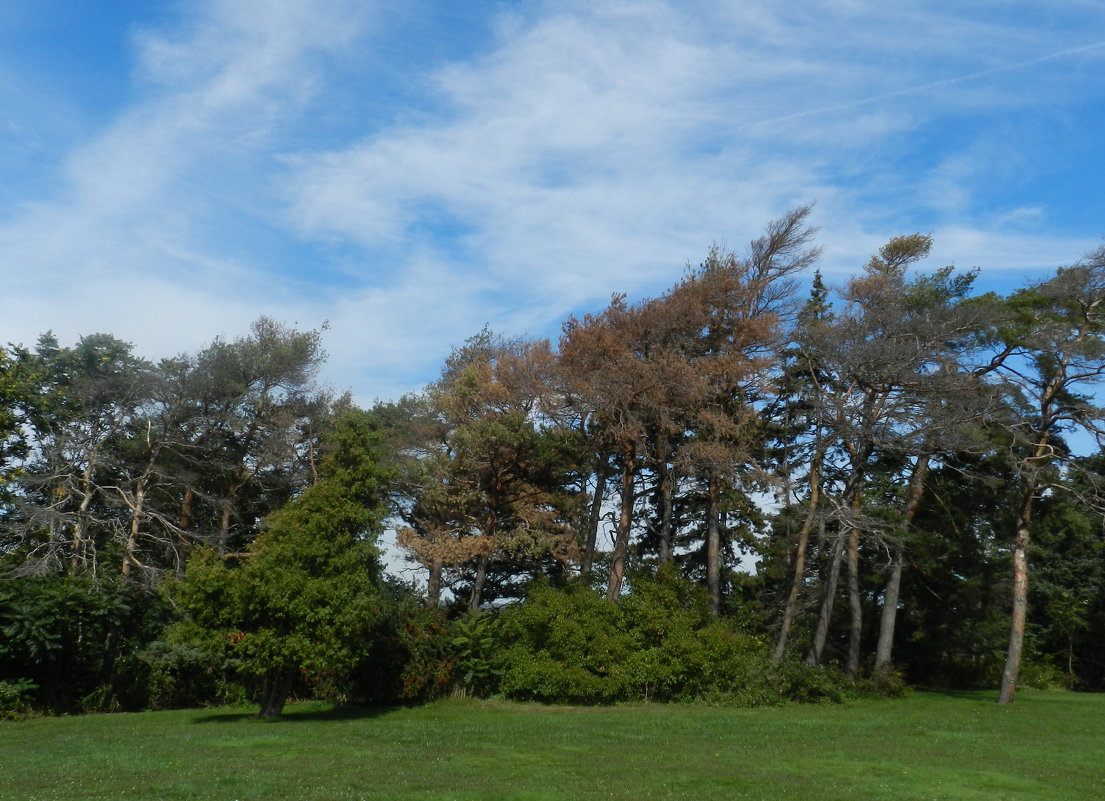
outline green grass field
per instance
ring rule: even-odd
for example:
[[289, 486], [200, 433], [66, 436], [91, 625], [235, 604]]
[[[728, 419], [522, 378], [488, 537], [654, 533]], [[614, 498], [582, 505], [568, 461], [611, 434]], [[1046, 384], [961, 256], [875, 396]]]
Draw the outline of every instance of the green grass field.
[[1105, 695], [1024, 691], [1012, 707], [996, 707], [993, 693], [915, 694], [907, 699], [745, 710], [689, 706], [634, 706], [571, 708], [456, 700], [397, 710], [332, 710], [321, 704], [294, 704], [283, 721], [259, 721], [248, 710], [220, 709], [37, 719], [0, 723], [0, 799], [239, 799], [552, 799], [817, 799], [967, 799], [1043, 801], [1105, 799]]

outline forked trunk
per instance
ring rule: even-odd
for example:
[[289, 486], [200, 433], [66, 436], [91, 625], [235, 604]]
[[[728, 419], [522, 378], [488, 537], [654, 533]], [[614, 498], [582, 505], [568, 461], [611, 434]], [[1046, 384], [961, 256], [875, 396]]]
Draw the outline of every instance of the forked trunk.
[[70, 575], [77, 574], [84, 560], [88, 541], [88, 511], [91, 505], [94, 490], [92, 482], [93, 472], [95, 468], [97, 455], [96, 451], [91, 451], [88, 456], [88, 462], [83, 472], [79, 483], [81, 500], [72, 529], [70, 564]]
[[132, 570], [132, 566], [138, 565], [136, 554], [138, 541], [140, 533], [140, 524], [144, 510], [145, 486], [144, 478], [139, 484], [135, 494], [133, 507], [131, 511], [131, 515], [121, 572], [123, 576], [129, 576]]

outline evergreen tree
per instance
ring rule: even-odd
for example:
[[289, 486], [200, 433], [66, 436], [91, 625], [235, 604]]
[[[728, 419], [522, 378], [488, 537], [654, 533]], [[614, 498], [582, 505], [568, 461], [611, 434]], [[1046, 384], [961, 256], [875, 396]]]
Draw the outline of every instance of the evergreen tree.
[[377, 422], [366, 413], [352, 410], [338, 420], [320, 465], [319, 480], [265, 520], [263, 532], [247, 552], [228, 559], [209, 548], [198, 552], [189, 563], [187, 579], [178, 588], [179, 601], [201, 632], [221, 643], [244, 675], [260, 680], [260, 717], [278, 717], [299, 676], [339, 695], [351, 680], [353, 670], [371, 644], [371, 632], [379, 615], [378, 585], [380, 570], [375, 542], [382, 530], [391, 475], [386, 452]]

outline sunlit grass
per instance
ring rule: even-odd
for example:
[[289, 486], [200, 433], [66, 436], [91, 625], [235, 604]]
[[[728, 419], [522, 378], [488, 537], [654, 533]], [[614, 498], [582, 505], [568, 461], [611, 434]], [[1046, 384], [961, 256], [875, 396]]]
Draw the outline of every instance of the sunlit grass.
[[284, 720], [260, 721], [249, 710], [225, 709], [41, 719], [0, 723], [0, 799], [297, 799], [692, 799], [1022, 799], [1036, 801], [1105, 798], [1105, 696], [1024, 691], [1012, 707], [996, 707], [992, 693], [918, 694], [903, 700], [745, 710], [672, 705], [571, 708], [455, 700], [397, 710], [332, 710], [320, 704], [293, 704]]

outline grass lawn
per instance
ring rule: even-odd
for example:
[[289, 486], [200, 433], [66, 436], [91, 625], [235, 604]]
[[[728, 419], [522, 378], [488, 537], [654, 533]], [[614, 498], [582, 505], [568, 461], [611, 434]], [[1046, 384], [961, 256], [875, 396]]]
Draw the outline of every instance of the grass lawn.
[[260, 721], [249, 710], [217, 709], [39, 719], [0, 723], [0, 799], [229, 799], [479, 799], [701, 799], [833, 800], [880, 799], [1079, 800], [1105, 798], [1105, 695], [1023, 691], [1011, 707], [996, 707], [994, 693], [916, 694], [907, 699], [746, 710], [662, 705], [574, 708], [453, 700], [417, 708], [389, 710], [332, 710], [321, 704], [293, 704], [282, 721]]

